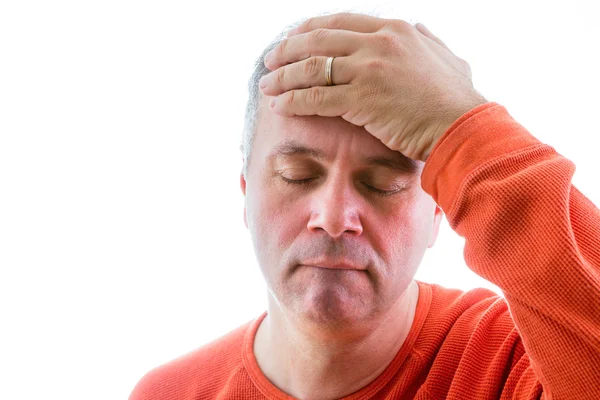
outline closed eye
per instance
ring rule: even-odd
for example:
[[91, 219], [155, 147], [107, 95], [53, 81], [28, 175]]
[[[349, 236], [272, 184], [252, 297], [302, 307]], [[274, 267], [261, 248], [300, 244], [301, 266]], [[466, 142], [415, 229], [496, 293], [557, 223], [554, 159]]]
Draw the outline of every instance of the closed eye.
[[398, 189], [390, 190], [381, 190], [367, 184], [363, 183], [363, 184], [367, 189], [368, 190], [377, 194], [384, 197], [392, 195], [402, 190], [402, 188]]
[[[363, 182], [361, 182], [367, 190], [380, 196], [384, 197], [392, 195], [401, 191], [402, 188], [391, 190], [381, 190]], [[287, 183], [295, 185], [305, 185], [309, 184], [314, 180], [318, 178], [314, 177], [302, 179], [297, 180], [291, 179], [281, 176], [281, 179]]]
[[300, 184], [298, 185], [310, 183], [313, 180], [317, 178], [309, 178], [297, 180], [290, 179], [282, 176], [280, 177], [286, 182], [292, 184]]

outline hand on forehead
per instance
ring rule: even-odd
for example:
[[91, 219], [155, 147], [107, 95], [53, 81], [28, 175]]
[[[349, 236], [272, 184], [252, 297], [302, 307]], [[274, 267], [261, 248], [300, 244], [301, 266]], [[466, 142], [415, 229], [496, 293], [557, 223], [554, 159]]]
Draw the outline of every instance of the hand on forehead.
[[272, 149], [281, 144], [292, 141], [303, 146], [318, 149], [332, 156], [341, 150], [348, 151], [365, 156], [384, 155], [393, 157], [406, 158], [401, 154], [389, 149], [378, 139], [373, 136], [362, 127], [354, 125], [340, 117], [302, 116], [285, 117], [268, 111], [268, 96], [261, 101], [261, 115], [257, 132], [263, 139], [255, 139], [264, 143], [267, 147]]
[[415, 173], [421, 169], [421, 162], [414, 161], [398, 152], [391, 150], [361, 127], [352, 124], [339, 117], [302, 116], [286, 117], [267, 112], [261, 119], [255, 144], [256, 150], [262, 159], [285, 156], [290, 156], [315, 159], [326, 164], [341, 161], [354, 167], [369, 166], [386, 167], [402, 174], [409, 173]]

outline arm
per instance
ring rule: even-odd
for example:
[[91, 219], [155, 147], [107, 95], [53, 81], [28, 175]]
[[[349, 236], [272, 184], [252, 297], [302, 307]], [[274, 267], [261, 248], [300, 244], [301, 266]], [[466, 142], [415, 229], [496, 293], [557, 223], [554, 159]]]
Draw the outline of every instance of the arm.
[[475, 272], [502, 289], [537, 378], [542, 385], [545, 395], [555, 399], [600, 399], [600, 211], [570, 183], [575, 167], [573, 163], [536, 139], [514, 120], [502, 106], [496, 103], [487, 103], [473, 109], [458, 119], [441, 137], [427, 160], [422, 176], [422, 186], [444, 210], [452, 228], [466, 240], [464, 254], [467, 265]]

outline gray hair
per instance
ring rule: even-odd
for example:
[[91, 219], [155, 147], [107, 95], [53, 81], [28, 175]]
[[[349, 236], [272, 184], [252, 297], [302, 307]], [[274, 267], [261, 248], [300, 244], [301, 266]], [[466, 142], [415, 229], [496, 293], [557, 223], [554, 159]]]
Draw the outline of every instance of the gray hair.
[[[271, 72], [264, 64], [264, 58], [268, 52], [275, 48], [281, 40], [286, 37], [288, 32], [298, 26], [309, 18], [305, 18], [286, 27], [263, 51], [254, 63], [254, 71], [248, 83], [248, 89], [249, 95], [246, 108], [244, 127], [240, 149], [241, 149], [244, 158], [243, 165], [243, 176], [247, 175], [250, 159], [250, 154], [257, 127], [259, 112], [259, 105], [262, 98], [262, 94], [259, 89], [259, 81], [261, 77]], [[370, 12], [360, 12], [363, 14], [377, 17], [381, 13], [372, 9]], [[329, 15], [334, 12], [325, 12], [319, 15]], [[346, 13], [358, 11], [345, 10]]]
[[259, 106], [263, 96], [259, 89], [259, 80], [265, 75], [271, 72], [264, 64], [264, 59], [267, 53], [272, 50], [278, 45], [280, 41], [286, 37], [288, 32], [301, 24], [306, 18], [287, 27], [265, 48], [260, 56], [256, 60], [254, 66], [254, 71], [248, 83], [248, 88], [249, 96], [247, 101], [244, 128], [242, 136], [242, 140], [240, 148], [244, 157], [243, 168], [243, 176], [247, 175], [250, 158], [250, 153], [257, 127]]

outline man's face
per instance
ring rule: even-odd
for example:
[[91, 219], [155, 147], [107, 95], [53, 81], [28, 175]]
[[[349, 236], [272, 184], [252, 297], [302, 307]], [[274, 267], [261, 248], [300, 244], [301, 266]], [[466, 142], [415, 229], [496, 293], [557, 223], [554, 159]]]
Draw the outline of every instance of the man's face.
[[419, 178], [424, 163], [413, 161], [388, 148], [364, 129], [342, 119], [316, 116], [284, 118], [268, 110], [267, 100], [263, 99], [247, 177], [241, 177], [241, 184], [245, 197], [245, 218], [252, 237], [258, 261], [270, 292], [284, 312], [302, 320], [341, 328], [350, 324], [364, 323], [381, 316], [395, 305], [412, 279], [426, 250], [435, 240], [442, 214], [431, 197], [422, 190]]

